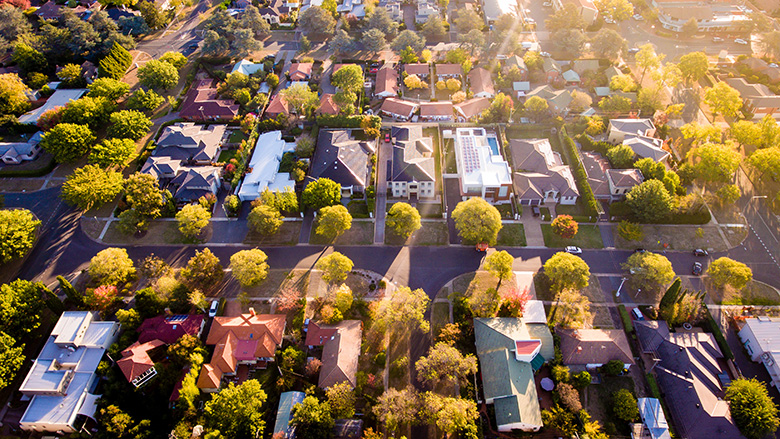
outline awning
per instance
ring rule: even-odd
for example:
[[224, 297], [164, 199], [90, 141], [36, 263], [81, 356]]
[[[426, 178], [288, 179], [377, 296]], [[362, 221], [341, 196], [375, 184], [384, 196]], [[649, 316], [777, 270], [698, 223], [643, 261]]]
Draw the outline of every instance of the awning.
[[544, 364], [546, 360], [543, 358], [541, 354], [537, 353], [531, 361], [531, 367], [532, 365], [534, 371], [538, 371]]
[[97, 405], [97, 400], [103, 396], [101, 395], [95, 395], [87, 393], [83, 402], [77, 413], [78, 414], [86, 416], [96, 420], [94, 415], [96, 411]]

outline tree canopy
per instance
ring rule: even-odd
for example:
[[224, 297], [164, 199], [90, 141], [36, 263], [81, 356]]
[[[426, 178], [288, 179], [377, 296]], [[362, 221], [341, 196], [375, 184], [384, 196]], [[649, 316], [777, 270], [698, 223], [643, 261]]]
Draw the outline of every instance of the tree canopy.
[[43, 149], [52, 154], [57, 162], [63, 163], [76, 161], [85, 155], [96, 141], [95, 137], [92, 133], [88, 126], [69, 123], [60, 123], [44, 134], [40, 144]]
[[218, 257], [212, 253], [209, 248], [204, 248], [203, 251], [196, 251], [194, 256], [189, 259], [186, 267], [182, 268], [180, 272], [181, 278], [190, 288], [205, 291], [211, 290], [221, 282], [224, 276], [224, 271]]
[[231, 383], [219, 392], [214, 394], [210, 400], [206, 402], [204, 412], [207, 430], [217, 431], [227, 438], [250, 438], [262, 436], [265, 426], [262, 407], [268, 397], [257, 380], [251, 379], [237, 386]]
[[97, 253], [90, 261], [88, 272], [90, 276], [97, 284], [104, 285], [117, 285], [122, 284], [127, 281], [136, 274], [136, 269], [126, 250], [122, 248], [107, 248]]
[[393, 291], [390, 297], [385, 299], [378, 303], [374, 315], [378, 324], [383, 328], [390, 329], [394, 331], [401, 331], [410, 330], [416, 328], [423, 332], [428, 332], [430, 327], [428, 322], [425, 318], [425, 314], [430, 300], [427, 294], [421, 289], [412, 290], [408, 287], [399, 287]]
[[8, 263], [9, 261], [23, 257], [33, 246], [38, 228], [41, 223], [29, 210], [23, 209], [4, 209], [0, 211], [0, 264]]
[[128, 138], [134, 140], [139, 140], [148, 133], [152, 125], [152, 121], [142, 112], [135, 110], [124, 110], [111, 114], [108, 131], [109, 136], [116, 138]]
[[554, 289], [558, 291], [566, 289], [574, 289], [579, 290], [587, 287], [589, 283], [590, 271], [587, 263], [577, 256], [563, 252], [558, 252], [545, 262], [544, 266], [544, 273], [550, 280]]
[[492, 253], [485, 258], [484, 268], [500, 280], [508, 279], [512, 274], [512, 269], [514, 261], [514, 257], [504, 249], [500, 251], [496, 251]]
[[266, 279], [269, 267], [266, 254], [262, 251], [258, 249], [251, 249], [249, 250], [242, 250], [233, 254], [230, 258], [230, 266], [232, 270], [231, 274], [242, 286], [247, 287], [256, 286]]
[[315, 265], [315, 267], [323, 272], [322, 276], [325, 281], [332, 283], [336, 283], [344, 281], [354, 265], [351, 260], [340, 252], [334, 252], [329, 255], [320, 258]]
[[201, 230], [207, 226], [211, 217], [211, 213], [204, 207], [199, 204], [187, 204], [175, 216], [178, 223], [178, 227], [180, 232], [187, 237], [194, 238], [200, 234]]
[[632, 188], [630, 192], [626, 195], [626, 203], [631, 209], [635, 217], [642, 222], [650, 223], [657, 222], [663, 219], [672, 212], [674, 205], [674, 199], [669, 193], [667, 189], [661, 181], [653, 179], [645, 181], [639, 185]]
[[128, 177], [124, 184], [126, 199], [129, 205], [141, 215], [154, 218], [159, 216], [164, 202], [162, 194], [160, 190], [158, 181], [153, 175], [144, 173], [136, 172]]
[[298, 22], [300, 29], [307, 35], [329, 36], [334, 34], [336, 25], [336, 21], [330, 12], [318, 6], [311, 6], [299, 15]]
[[725, 392], [725, 398], [730, 404], [730, 411], [736, 425], [742, 434], [751, 439], [760, 439], [777, 430], [780, 425], [777, 407], [768, 393], [766, 385], [754, 378], [747, 379], [742, 378], [733, 380]]
[[710, 108], [714, 114], [719, 114], [728, 117], [733, 117], [737, 116], [743, 104], [741, 96], [739, 92], [724, 82], [718, 82], [712, 87], [706, 90], [704, 97], [704, 101]]
[[649, 252], [638, 252], [632, 254], [621, 267], [629, 272], [631, 281], [634, 286], [652, 291], [657, 291], [662, 287], [671, 282], [674, 278], [675, 274], [670, 261], [664, 256], [660, 254]]
[[456, 384], [465, 385], [469, 381], [469, 376], [475, 374], [477, 370], [477, 358], [470, 354], [465, 356], [457, 349], [453, 346], [443, 343], [438, 343], [430, 349], [427, 356], [420, 357], [415, 364], [418, 375], [418, 379], [427, 384], [434, 386], [443, 381], [452, 384]]
[[340, 204], [333, 206], [327, 206], [320, 209], [317, 222], [316, 233], [324, 236], [330, 239], [334, 239], [339, 236], [345, 231], [350, 229], [352, 225], [352, 217], [345, 206]]
[[498, 233], [502, 227], [501, 216], [498, 210], [492, 205], [480, 197], [475, 197], [465, 201], [459, 202], [451, 214], [453, 218], [460, 237], [464, 240], [473, 243], [487, 242], [490, 246], [496, 243]]
[[681, 56], [678, 66], [682, 74], [683, 79], [690, 84], [696, 82], [707, 74], [709, 66], [709, 62], [705, 53], [701, 52], [692, 52]]
[[341, 186], [337, 183], [327, 178], [320, 178], [315, 181], [308, 183], [301, 196], [302, 203], [306, 206], [315, 210], [318, 210], [324, 207], [339, 204], [341, 200]]
[[121, 173], [111, 170], [105, 170], [96, 165], [87, 165], [83, 167], [75, 169], [73, 173], [67, 177], [62, 187], [61, 197], [68, 203], [75, 206], [84, 211], [100, 206], [114, 199], [122, 191], [122, 177]]
[[404, 202], [399, 202], [393, 204], [388, 211], [386, 221], [386, 225], [398, 235], [407, 239], [413, 233], [421, 227], [421, 217], [418, 210], [409, 204]]
[[744, 288], [752, 279], [752, 270], [745, 264], [726, 257], [720, 257], [711, 263], [706, 272], [715, 286], [722, 289], [725, 285], [729, 285], [738, 290]]
[[160, 60], [150, 60], [144, 65], [138, 68], [138, 77], [141, 84], [150, 88], [167, 90], [175, 86], [179, 80], [179, 72], [173, 64]]
[[114, 138], [112, 139], [106, 139], [92, 147], [89, 157], [89, 163], [98, 165], [102, 167], [109, 167], [115, 165], [124, 165], [127, 161], [135, 152], [135, 142], [131, 139], [124, 139]]

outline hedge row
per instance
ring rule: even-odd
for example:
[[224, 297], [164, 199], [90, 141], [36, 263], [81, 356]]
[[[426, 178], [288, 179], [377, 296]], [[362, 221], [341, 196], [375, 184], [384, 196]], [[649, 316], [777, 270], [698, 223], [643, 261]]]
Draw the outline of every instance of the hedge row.
[[728, 359], [734, 359], [734, 356], [726, 340], [724, 335], [719, 326], [715, 321], [708, 309], [707, 305], [703, 304], [706, 316], [703, 325], [715, 338], [723, 354]]
[[565, 128], [561, 128], [559, 132], [559, 138], [569, 159], [569, 163], [579, 191], [580, 197], [582, 198], [587, 216], [598, 216], [599, 212], [599, 205], [588, 182], [587, 174], [579, 157], [575, 143], [566, 133]]
[[[678, 213], [676, 212], [663, 219], [659, 224], [674, 224], [683, 225], [687, 224], [694, 225], [706, 224], [710, 222], [711, 218], [711, 213], [707, 209], [703, 209], [699, 212], [695, 213]], [[614, 202], [609, 207], [609, 215], [627, 220], [636, 221], [630, 208], [626, 202]]]
[[594, 141], [589, 135], [583, 133], [574, 137], [580, 144], [582, 150], [596, 152], [600, 154], [605, 158], [609, 149], [615, 146], [605, 141]]
[[381, 128], [381, 118], [377, 116], [355, 115], [350, 116], [342, 115], [330, 115], [324, 114], [317, 117], [317, 126], [328, 128], [361, 128], [361, 123], [365, 117], [371, 118], [371, 126], [375, 128]]
[[618, 308], [624, 328], [627, 334], [631, 334], [634, 330], [632, 321], [630, 316], [624, 304], [619, 304]]
[[112, 78], [117, 80], [121, 80], [132, 63], [132, 57], [126, 49], [116, 42], [114, 43], [109, 54], [99, 62], [99, 76]]

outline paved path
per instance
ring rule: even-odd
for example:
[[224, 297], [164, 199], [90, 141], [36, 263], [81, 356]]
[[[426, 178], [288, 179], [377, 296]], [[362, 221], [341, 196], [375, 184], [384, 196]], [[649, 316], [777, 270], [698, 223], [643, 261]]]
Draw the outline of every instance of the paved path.
[[384, 244], [385, 236], [385, 223], [387, 200], [387, 187], [388, 169], [391, 165], [392, 143], [385, 143], [382, 137], [377, 143], [378, 151], [377, 150], [376, 188], [375, 221], [374, 244]]

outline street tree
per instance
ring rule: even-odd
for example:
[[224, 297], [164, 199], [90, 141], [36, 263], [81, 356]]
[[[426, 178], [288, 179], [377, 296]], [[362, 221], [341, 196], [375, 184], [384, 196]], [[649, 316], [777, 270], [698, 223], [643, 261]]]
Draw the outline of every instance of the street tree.
[[551, 223], [551, 227], [554, 233], [565, 239], [570, 239], [577, 235], [578, 229], [578, 223], [569, 215], [558, 215]]
[[735, 203], [741, 197], [741, 192], [738, 185], [733, 184], [722, 185], [716, 192], [716, 196], [718, 197], [718, 202], [722, 205], [730, 205]]
[[579, 30], [585, 28], [585, 22], [575, 5], [573, 4], [565, 3], [562, 8], [557, 10], [546, 19], [545, 24], [548, 31], [552, 33], [559, 30], [568, 30], [572, 29]]
[[690, 85], [697, 82], [706, 75], [709, 67], [709, 62], [706, 55], [702, 52], [691, 52], [681, 57], [678, 66], [682, 74], [682, 78]]
[[514, 259], [512, 255], [503, 249], [502, 251], [496, 251], [487, 256], [484, 263], [484, 268], [499, 279], [499, 285], [504, 280], [509, 278], [512, 274], [512, 270]]
[[631, 209], [634, 216], [641, 222], [648, 223], [652, 223], [660, 221], [672, 212], [674, 205], [674, 200], [662, 182], [658, 180], [647, 180], [635, 187], [626, 195], [626, 203]]
[[108, 136], [115, 138], [128, 138], [134, 140], [139, 140], [147, 134], [152, 125], [152, 121], [142, 112], [134, 110], [123, 110], [110, 115], [110, 124], [108, 128]]
[[756, 150], [748, 159], [748, 163], [763, 175], [768, 175], [774, 178], [780, 177], [780, 147], [775, 146], [773, 147]]
[[327, 206], [338, 205], [341, 201], [341, 186], [332, 180], [325, 178], [320, 178], [315, 181], [308, 183], [303, 192], [301, 198], [303, 204], [311, 209], [318, 210]]
[[415, 52], [421, 51], [425, 45], [425, 39], [413, 31], [408, 29], [407, 29], [400, 32], [397, 37], [393, 39], [390, 46], [394, 52], [399, 53], [403, 50], [409, 47]]
[[730, 126], [729, 131], [729, 136], [741, 145], [754, 145], [758, 146], [760, 143], [762, 135], [760, 127], [756, 124], [747, 120], [739, 120]]
[[631, 168], [635, 160], [635, 154], [629, 145], [619, 145], [609, 149], [607, 152], [607, 157], [612, 167], [622, 169]]
[[224, 271], [218, 257], [212, 253], [210, 249], [204, 247], [203, 251], [196, 251], [194, 256], [189, 259], [186, 267], [181, 269], [180, 275], [185, 284], [192, 289], [197, 289], [202, 291], [206, 291], [210, 290], [220, 283], [224, 276]]
[[656, 54], [654, 47], [651, 43], [648, 43], [640, 46], [639, 50], [635, 55], [635, 60], [638, 67], [642, 69], [642, 74], [639, 82], [643, 84], [643, 78], [648, 70], [654, 70], [659, 67], [662, 60], [665, 56]]
[[[369, 51], [373, 53], [379, 52], [383, 50], [387, 47], [387, 43], [385, 38], [385, 34], [380, 30], [376, 28], [371, 28], [364, 32], [362, 36], [361, 41], [364, 47]], [[384, 11], [384, 8], [378, 8], [376, 9]]]
[[307, 114], [319, 105], [319, 98], [316, 92], [312, 91], [309, 85], [305, 84], [297, 84], [280, 91], [280, 95], [290, 108], [295, 110], [298, 115], [303, 115]]
[[221, 35], [213, 30], [206, 30], [204, 33], [204, 38], [201, 45], [201, 51], [204, 56], [220, 56], [229, 50], [229, 42], [226, 37]]
[[147, 2], [138, 2], [137, 6], [143, 18], [150, 29], [159, 29], [166, 25], [169, 21], [167, 16], [156, 4]]
[[635, 287], [645, 289], [655, 293], [673, 280], [675, 275], [670, 261], [664, 256], [660, 254], [649, 252], [638, 252], [633, 254], [621, 265], [623, 269], [629, 272], [631, 282]]
[[388, 211], [386, 221], [386, 226], [395, 232], [399, 237], [408, 238], [413, 233], [421, 227], [421, 217], [418, 210], [409, 204], [404, 202], [399, 202], [393, 204]]
[[620, 237], [628, 241], [642, 241], [644, 238], [644, 234], [643, 229], [641, 225], [629, 221], [623, 220], [618, 225], [618, 233]]
[[345, 281], [348, 275], [352, 270], [354, 263], [346, 256], [339, 252], [334, 252], [329, 255], [320, 258], [315, 265], [315, 268], [322, 271], [322, 278], [328, 282], [333, 284]]
[[[96, 78], [92, 83], [87, 86], [89, 90], [88, 96], [95, 97], [104, 97], [110, 100], [115, 101], [127, 94], [129, 90], [129, 84], [109, 77]], [[80, 66], [79, 68], [79, 74], [80, 72]]]
[[662, 110], [665, 106], [662, 100], [661, 88], [658, 85], [641, 88], [638, 93], [637, 102], [640, 110], [650, 113], [654, 113], [659, 110]]
[[299, 14], [298, 23], [300, 28], [306, 35], [323, 36], [327, 37], [333, 35], [336, 27], [336, 21], [331, 13], [318, 6], [312, 6]]
[[726, 257], [721, 257], [711, 263], [707, 271], [708, 276], [714, 285], [718, 288], [724, 288], [727, 284], [737, 290], [743, 289], [752, 279], [752, 270], [745, 264]]
[[760, 439], [777, 430], [780, 425], [777, 407], [769, 394], [765, 384], [754, 378], [740, 378], [732, 381], [725, 391], [725, 399], [729, 402], [731, 414], [737, 427], [743, 435], [750, 439]]
[[61, 197], [68, 203], [85, 211], [102, 205], [114, 199], [122, 191], [122, 177], [121, 173], [110, 170], [105, 170], [96, 165], [87, 165], [83, 167], [75, 169], [73, 173], [67, 177], [62, 187]]
[[410, 425], [416, 423], [418, 419], [418, 415], [421, 405], [420, 396], [414, 388], [410, 386], [404, 389], [400, 390], [391, 387], [385, 390], [383, 394], [377, 398], [377, 402], [372, 408], [373, 413], [377, 416], [378, 420], [385, 425], [389, 433], [397, 431], [400, 427]]
[[742, 107], [742, 99], [739, 92], [724, 82], [717, 82], [714, 86], [706, 90], [704, 98], [704, 102], [709, 106], [714, 115], [719, 114], [729, 118], [736, 117]]
[[742, 156], [733, 145], [728, 143], [724, 144], [706, 143], [693, 149], [689, 154], [693, 158], [699, 160], [695, 165], [697, 177], [702, 180], [708, 182], [727, 182], [732, 180], [741, 161]]
[[252, 249], [248, 250], [244, 250], [234, 253], [230, 258], [230, 267], [232, 270], [231, 275], [244, 287], [250, 287], [258, 285], [265, 280], [268, 274], [269, 267], [266, 254], [262, 251], [258, 249]]
[[590, 275], [589, 267], [585, 261], [574, 255], [563, 252], [558, 252], [545, 262], [543, 267], [545, 275], [548, 277], [555, 291], [560, 291], [569, 289], [576, 290], [580, 290], [588, 286]]
[[[5, 74], [0, 74], [0, 114], [21, 114], [29, 108], [29, 101], [27, 95], [30, 91], [16, 73], [7, 73]], [[0, 8], [1, 11], [8, 8]]]
[[360, 92], [364, 86], [363, 72], [359, 66], [355, 64], [349, 64], [341, 67], [331, 75], [331, 84], [340, 89], [355, 93]]
[[574, 289], [564, 289], [557, 294], [555, 300], [550, 323], [553, 325], [559, 325], [565, 328], [580, 328], [591, 325], [593, 318], [590, 309], [590, 301], [587, 296]]
[[657, 71], [653, 73], [653, 77], [656, 82], [672, 88], [676, 87], [682, 80], [682, 73], [677, 64], [668, 62]]
[[231, 382], [218, 393], [214, 393], [210, 400], [205, 403], [204, 416], [207, 429], [221, 433], [222, 437], [230, 438], [247, 437], [262, 437], [265, 427], [265, 422], [263, 418], [263, 405], [268, 397], [257, 380], [251, 379], [237, 386]]
[[626, 20], [634, 14], [634, 8], [632, 3], [628, 0], [595, 0], [594, 4], [599, 11], [599, 15], [606, 18], [610, 18], [618, 22]]
[[131, 235], [148, 230], [148, 218], [143, 216], [135, 209], [129, 208], [120, 213], [118, 217], [119, 220], [117, 226], [118, 230], [125, 235]]
[[352, 217], [345, 206], [340, 204], [333, 206], [327, 206], [320, 209], [317, 223], [316, 232], [318, 235], [322, 235], [332, 240], [336, 238], [346, 231], [350, 229], [352, 224]]
[[702, 124], [695, 122], [688, 123], [679, 128], [685, 139], [693, 139], [693, 143], [697, 145], [702, 143], [711, 142], [720, 142], [722, 138], [721, 128], [716, 125]]
[[571, 56], [578, 57], [583, 53], [585, 46], [588, 40], [587, 37], [581, 29], [561, 29], [556, 31], [552, 35], [554, 44], [558, 49], [571, 55]]
[[230, 42], [230, 55], [235, 58], [243, 58], [251, 53], [263, 48], [262, 42], [256, 39], [253, 30], [245, 28], [234, 29], [231, 35], [232, 38]]
[[108, 120], [111, 114], [116, 108], [116, 104], [112, 101], [104, 97], [94, 97], [86, 96], [79, 99], [68, 102], [62, 110], [61, 117], [63, 122], [83, 125], [87, 125], [92, 129], [97, 129], [103, 126]]
[[374, 315], [376, 323], [380, 328], [389, 329], [402, 332], [417, 329], [422, 332], [427, 333], [430, 328], [429, 322], [425, 318], [425, 313], [430, 302], [428, 295], [421, 289], [412, 290], [408, 287], [400, 287], [395, 289], [389, 298], [386, 298], [378, 303], [374, 311]]
[[591, 40], [591, 48], [598, 57], [605, 58], [615, 61], [623, 52], [624, 54], [627, 50], [627, 42], [619, 33], [612, 29], [601, 28]]
[[208, 225], [211, 218], [211, 214], [206, 208], [199, 204], [188, 204], [183, 207], [175, 216], [178, 223], [178, 228], [181, 233], [188, 238], [192, 239], [198, 236], [203, 228], [204, 228]]
[[175, 86], [179, 80], [179, 72], [172, 64], [159, 60], [150, 60], [144, 65], [138, 68], [137, 74], [141, 84], [150, 88], [167, 90]]
[[498, 210], [492, 205], [480, 197], [475, 197], [458, 203], [452, 213], [453, 218], [460, 237], [464, 240], [473, 243], [478, 243], [485, 242], [490, 245], [494, 245], [496, 241], [498, 233], [502, 227], [501, 216]]
[[480, 122], [485, 124], [496, 123], [506, 123], [510, 119], [514, 109], [514, 103], [511, 97], [503, 93], [499, 92], [496, 95], [488, 108], [484, 110], [480, 117]]
[[108, 248], [99, 252], [91, 259], [87, 270], [92, 281], [99, 285], [121, 285], [135, 276], [136, 272], [133, 262], [128, 255], [127, 250], [120, 248]]
[[98, 165], [105, 168], [117, 165], [124, 165], [135, 152], [135, 142], [131, 139], [125, 139], [113, 138], [111, 139], [106, 139], [92, 147], [89, 156], [89, 163]]
[[481, 31], [484, 26], [484, 21], [480, 15], [472, 9], [465, 8], [458, 11], [456, 17], [453, 21], [459, 34], [463, 35], [468, 33], [472, 30], [479, 30]]
[[0, 211], [0, 264], [5, 264], [12, 260], [23, 257], [28, 251], [32, 249], [36, 236], [36, 232], [41, 223], [28, 209], [4, 209]]
[[4, 389], [12, 384], [17, 373], [25, 361], [25, 357], [23, 352], [25, 344], [16, 345], [14, 338], [0, 331], [0, 390]]
[[143, 88], [139, 88], [127, 99], [125, 106], [127, 109], [150, 112], [155, 110], [166, 101], [164, 98], [152, 90], [145, 91]]
[[248, 217], [248, 222], [251, 229], [254, 232], [264, 236], [269, 236], [277, 233], [283, 222], [283, 218], [279, 210], [272, 206], [266, 204], [262, 204], [253, 208]]
[[86, 154], [95, 142], [96, 138], [88, 127], [84, 125], [78, 125], [70, 123], [60, 123], [44, 134], [40, 144], [43, 149], [52, 154], [57, 162], [61, 163], [72, 162], [78, 160]]
[[151, 174], [137, 172], [130, 175], [124, 183], [124, 188], [128, 204], [141, 215], [153, 218], [160, 216], [164, 201], [162, 193], [160, 190], [158, 180]]
[[496, 288], [491, 287], [486, 289], [480, 288], [473, 291], [467, 300], [468, 305], [471, 312], [474, 317], [483, 318], [489, 318], [496, 317], [501, 305], [501, 296]]

